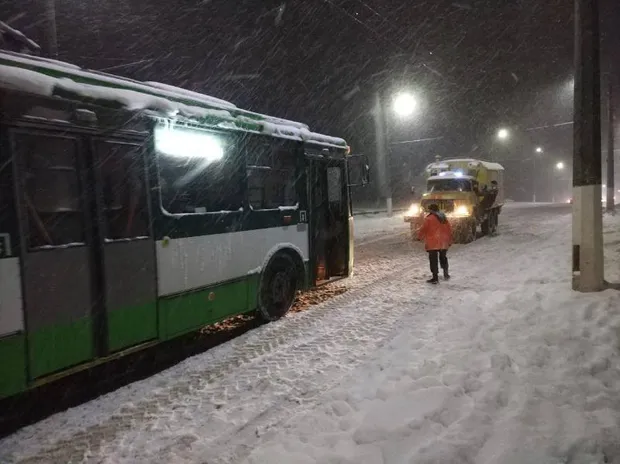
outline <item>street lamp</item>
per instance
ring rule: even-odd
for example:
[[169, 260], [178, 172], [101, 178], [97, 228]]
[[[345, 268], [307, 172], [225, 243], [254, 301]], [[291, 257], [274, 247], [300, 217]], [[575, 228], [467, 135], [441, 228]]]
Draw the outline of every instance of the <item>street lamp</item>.
[[536, 153], [540, 153], [539, 154], [543, 152], [543, 151], [542, 147], [538, 147], [535, 149]]
[[418, 105], [416, 98], [409, 92], [400, 92], [394, 97], [393, 102], [393, 110], [398, 116], [402, 118], [406, 118], [412, 115], [416, 109]]
[[503, 140], [504, 140], [508, 139], [509, 135], [509, 131], [507, 129], [503, 128], [502, 128], [498, 130], [497, 135], [498, 139]]
[[563, 170], [565, 166], [563, 162], [558, 162], [555, 167], [556, 167], [557, 170]]

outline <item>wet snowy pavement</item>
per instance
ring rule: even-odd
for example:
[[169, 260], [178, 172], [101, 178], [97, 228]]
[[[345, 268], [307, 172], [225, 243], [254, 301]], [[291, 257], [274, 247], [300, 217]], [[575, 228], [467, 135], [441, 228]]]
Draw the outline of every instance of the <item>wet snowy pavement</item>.
[[[57, 463], [76, 462], [109, 463], [475, 463], [620, 463], [620, 443], [617, 439], [620, 383], [619, 357], [620, 295], [611, 290], [593, 296], [570, 293], [570, 209], [554, 206], [525, 207], [515, 204], [504, 211], [499, 235], [451, 250], [453, 280], [435, 287], [426, 287], [427, 265], [419, 244], [409, 244], [406, 227], [397, 219], [358, 221], [357, 234], [363, 244], [357, 251], [356, 276], [349, 283], [350, 291], [310, 310], [260, 328], [164, 372], [26, 428], [0, 442], [0, 462]], [[607, 280], [619, 281], [620, 221], [606, 218]]]

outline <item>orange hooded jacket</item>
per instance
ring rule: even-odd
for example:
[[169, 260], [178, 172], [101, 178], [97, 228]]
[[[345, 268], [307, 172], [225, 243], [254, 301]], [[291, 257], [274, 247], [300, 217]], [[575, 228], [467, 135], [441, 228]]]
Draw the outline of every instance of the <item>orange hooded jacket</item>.
[[427, 251], [436, 250], [444, 250], [449, 248], [452, 244], [452, 228], [445, 215], [441, 212], [432, 212], [425, 217], [422, 227], [421, 226], [417, 237], [425, 242], [425, 248]]

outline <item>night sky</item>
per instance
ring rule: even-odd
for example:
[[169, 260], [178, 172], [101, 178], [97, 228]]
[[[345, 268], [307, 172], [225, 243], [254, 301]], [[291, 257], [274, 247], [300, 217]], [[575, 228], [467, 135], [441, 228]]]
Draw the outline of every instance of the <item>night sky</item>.
[[[417, 94], [421, 106], [415, 118], [405, 121], [391, 120], [391, 141], [437, 137], [441, 140], [394, 146], [392, 161], [394, 173], [408, 178], [435, 155], [488, 157], [490, 151], [512, 163], [515, 183], [527, 182], [529, 165], [519, 160], [530, 155], [533, 146], [544, 143], [546, 152], [570, 162], [572, 133], [571, 127], [530, 131], [524, 129], [572, 120], [572, 96], [569, 85], [573, 72], [573, 2], [569, 0], [207, 0], [100, 0], [94, 3], [81, 0], [56, 0], [60, 59], [93, 69], [102, 70], [142, 80], [157, 80], [232, 101], [240, 107], [306, 122], [314, 130], [345, 137], [356, 151], [374, 155], [374, 139], [371, 112], [374, 91], [379, 88], [387, 96], [404, 87]], [[620, 83], [620, 6], [613, 0], [601, 0], [604, 70], [611, 69], [615, 84]], [[0, 18], [35, 40], [41, 41], [40, 13], [34, 0], [0, 0]], [[499, 126], [515, 127], [519, 135], [510, 146], [498, 147], [493, 135]]]

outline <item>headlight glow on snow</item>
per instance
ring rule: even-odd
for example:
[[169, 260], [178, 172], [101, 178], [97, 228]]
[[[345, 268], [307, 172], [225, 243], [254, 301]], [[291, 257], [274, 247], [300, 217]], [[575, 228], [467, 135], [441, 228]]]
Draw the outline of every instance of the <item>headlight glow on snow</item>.
[[416, 204], [412, 204], [408, 211], [407, 210], [406, 216], [415, 216], [419, 214], [420, 214], [420, 206]]
[[224, 148], [220, 140], [215, 136], [204, 132], [181, 129], [176, 129], [161, 125], [155, 126], [154, 137], [155, 147], [157, 151], [168, 156], [179, 158], [199, 158], [209, 162], [220, 160], [224, 154]]

